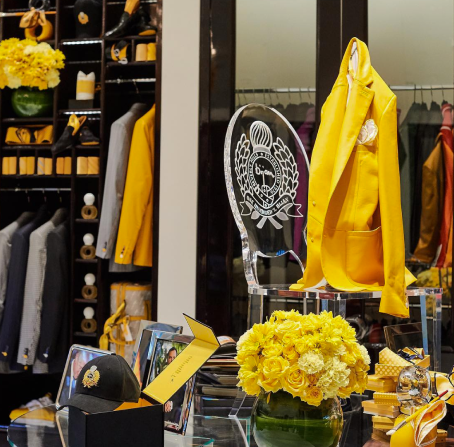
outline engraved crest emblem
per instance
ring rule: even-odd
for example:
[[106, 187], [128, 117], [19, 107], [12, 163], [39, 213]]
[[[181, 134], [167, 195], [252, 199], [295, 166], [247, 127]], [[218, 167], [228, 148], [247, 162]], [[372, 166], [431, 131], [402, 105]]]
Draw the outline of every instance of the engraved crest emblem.
[[298, 179], [299, 175], [295, 158], [287, 146], [278, 137], [274, 142], [270, 128], [263, 121], [254, 121], [249, 129], [250, 139], [243, 133], [237, 145], [235, 152], [235, 171], [241, 194], [244, 201], [240, 203], [242, 216], [251, 216], [259, 229], [263, 228], [267, 220], [277, 229], [284, 228], [279, 221], [287, 221], [290, 217], [304, 217], [300, 212], [301, 205], [295, 203], [298, 185]]
[[85, 388], [89, 388], [89, 389], [95, 386], [97, 386], [100, 379], [100, 372], [98, 371], [96, 366], [92, 366], [90, 369], [85, 372], [82, 383]]

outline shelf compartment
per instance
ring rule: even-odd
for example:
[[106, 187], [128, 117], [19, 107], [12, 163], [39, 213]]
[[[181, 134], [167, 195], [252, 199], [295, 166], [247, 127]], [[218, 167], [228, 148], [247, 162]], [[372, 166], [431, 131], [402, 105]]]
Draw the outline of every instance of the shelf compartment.
[[99, 38], [74, 38], [72, 39], [65, 39], [61, 40], [61, 45], [81, 45], [98, 44], [102, 44], [103, 39]]

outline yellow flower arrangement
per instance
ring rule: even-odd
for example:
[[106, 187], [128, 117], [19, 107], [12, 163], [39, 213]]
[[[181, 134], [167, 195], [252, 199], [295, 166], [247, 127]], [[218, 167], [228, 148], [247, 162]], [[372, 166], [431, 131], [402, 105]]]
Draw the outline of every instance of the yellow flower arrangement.
[[283, 390], [311, 405], [317, 406], [325, 399], [340, 397], [345, 398], [354, 392], [362, 393], [366, 389], [370, 358], [366, 349], [357, 343], [355, 331], [341, 316], [333, 317], [332, 313], [324, 311], [319, 315], [302, 315], [293, 310], [289, 312], [275, 311], [267, 322], [255, 325], [240, 338], [237, 347], [238, 352], [236, 358], [240, 368], [238, 376], [239, 384], [247, 394], [258, 395], [262, 392], [275, 392]]
[[0, 89], [7, 87], [14, 89], [21, 87], [35, 87], [43, 90], [56, 87], [60, 81], [59, 69], [64, 68], [64, 63], [65, 55], [59, 50], [55, 50], [48, 44], [43, 42], [39, 43], [33, 40], [27, 39], [20, 40], [16, 38], [11, 38], [0, 42]]

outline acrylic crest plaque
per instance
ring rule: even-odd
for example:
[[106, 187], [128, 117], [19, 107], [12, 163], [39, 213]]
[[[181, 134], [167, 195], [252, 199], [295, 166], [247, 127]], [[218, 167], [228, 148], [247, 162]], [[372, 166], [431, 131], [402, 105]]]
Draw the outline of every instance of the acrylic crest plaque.
[[249, 104], [239, 109], [232, 118], [227, 131], [225, 143], [224, 161], [226, 184], [231, 207], [241, 235], [246, 278], [249, 284], [258, 284], [256, 270], [257, 256], [274, 257], [290, 253], [303, 269], [301, 259], [305, 257], [306, 249], [307, 200], [309, 173], [309, 164], [305, 150], [295, 131], [287, 120], [276, 110], [260, 104]]

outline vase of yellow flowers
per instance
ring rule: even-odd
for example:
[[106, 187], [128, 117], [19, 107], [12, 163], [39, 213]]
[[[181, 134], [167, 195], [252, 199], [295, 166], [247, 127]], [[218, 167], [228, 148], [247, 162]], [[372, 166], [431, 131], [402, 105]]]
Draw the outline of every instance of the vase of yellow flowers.
[[333, 317], [331, 312], [323, 312], [319, 315], [302, 315], [293, 310], [289, 312], [275, 311], [267, 322], [255, 325], [241, 337], [238, 343], [239, 385], [247, 394], [258, 396], [252, 415], [252, 423], [254, 436], [259, 447], [334, 447], [338, 445], [342, 432], [343, 418], [338, 398], [348, 398], [352, 392], [362, 393], [367, 385], [367, 373], [369, 369], [370, 359], [366, 349], [357, 343], [355, 331], [341, 316]]
[[27, 39], [20, 40], [15, 38], [0, 41], [0, 89], [7, 87], [14, 90], [11, 96], [12, 108], [17, 115], [23, 117], [34, 117], [51, 115], [53, 102], [53, 88], [59, 84], [60, 80], [59, 70], [64, 69], [64, 54], [59, 50], [55, 50], [48, 44], [44, 42], [39, 43], [33, 40]]

